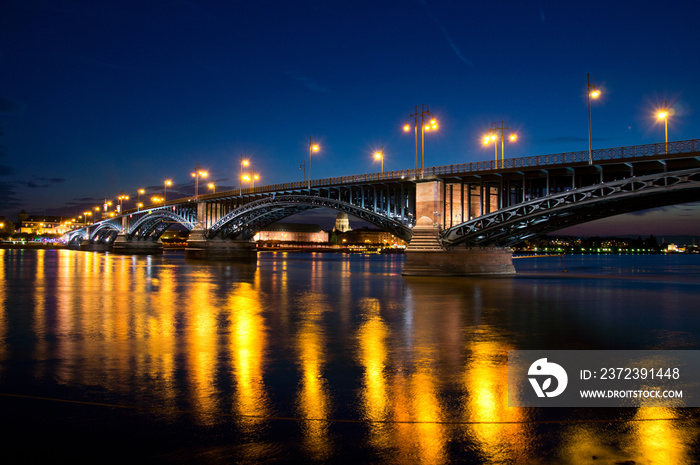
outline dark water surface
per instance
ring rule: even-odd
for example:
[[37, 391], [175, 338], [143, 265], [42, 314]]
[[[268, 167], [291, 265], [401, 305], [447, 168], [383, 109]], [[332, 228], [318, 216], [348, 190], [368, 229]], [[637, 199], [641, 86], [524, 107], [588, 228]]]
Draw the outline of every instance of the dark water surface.
[[0, 250], [0, 410], [3, 460], [20, 455], [14, 463], [63, 460], [88, 463], [428, 463], [657, 464], [700, 463], [699, 409], [645, 408], [516, 408], [507, 406], [507, 351], [517, 349], [700, 349], [700, 255], [578, 256], [517, 259], [515, 279], [401, 278], [404, 256], [261, 253], [257, 265], [192, 262], [175, 252], [159, 257], [136, 257], [63, 250]]

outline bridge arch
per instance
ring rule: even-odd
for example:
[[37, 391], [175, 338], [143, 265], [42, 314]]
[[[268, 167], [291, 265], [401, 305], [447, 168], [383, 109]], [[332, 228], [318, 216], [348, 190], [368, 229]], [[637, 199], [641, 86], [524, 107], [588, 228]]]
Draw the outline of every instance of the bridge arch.
[[121, 226], [112, 220], [99, 223], [95, 229], [88, 228], [88, 232], [84, 238], [88, 239], [92, 242], [109, 242], [113, 241], [121, 230]]
[[79, 245], [87, 236], [87, 231], [84, 227], [80, 229], [71, 231], [65, 233], [64, 238], [67, 244], [75, 244]]
[[150, 240], [157, 241], [165, 231], [175, 224], [180, 224], [190, 230], [194, 227], [194, 223], [190, 221], [183, 216], [168, 210], [156, 210], [149, 214], [144, 215], [133, 224], [127, 233], [127, 240]]
[[452, 247], [460, 245], [473, 246], [511, 246], [524, 240], [541, 236], [553, 231], [595, 220], [630, 212], [700, 200], [700, 173], [695, 170], [683, 170], [627, 179], [585, 187], [539, 198], [487, 214], [442, 231], [439, 237], [443, 246]]
[[286, 217], [316, 208], [329, 208], [355, 216], [391, 233], [404, 240], [409, 241], [412, 235], [412, 230], [408, 225], [400, 221], [350, 203], [339, 200], [305, 195], [276, 195], [248, 203], [224, 216], [212, 225], [207, 234], [207, 239], [222, 238], [236, 238], [247, 239], [252, 237], [255, 232]]

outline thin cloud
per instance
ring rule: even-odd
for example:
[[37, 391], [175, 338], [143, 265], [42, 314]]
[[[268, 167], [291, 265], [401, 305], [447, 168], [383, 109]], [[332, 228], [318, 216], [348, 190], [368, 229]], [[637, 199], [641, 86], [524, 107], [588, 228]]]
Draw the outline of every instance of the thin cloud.
[[418, 0], [425, 8], [429, 16], [438, 27], [441, 31], [446, 40], [453, 51], [458, 58], [463, 62], [469, 66], [474, 66], [473, 62], [463, 55], [463, 54], [459, 48], [451, 37], [447, 30], [442, 24], [435, 16], [430, 9], [425, 0]]
[[62, 183], [66, 180], [62, 178], [47, 178], [41, 177], [37, 179], [37, 182], [33, 181], [26, 181], [22, 183], [24, 185], [29, 188], [33, 189], [42, 188], [47, 188], [53, 186], [51, 185]]
[[301, 74], [295, 71], [288, 71], [284, 74], [293, 79], [301, 84], [308, 89], [317, 92], [323, 93], [327, 93], [328, 89], [309, 77]]

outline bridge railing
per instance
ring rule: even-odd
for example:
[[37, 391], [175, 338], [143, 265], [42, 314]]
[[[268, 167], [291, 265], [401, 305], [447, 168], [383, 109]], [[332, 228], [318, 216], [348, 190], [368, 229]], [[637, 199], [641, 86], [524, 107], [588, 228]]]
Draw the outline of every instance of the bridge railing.
[[[313, 188], [318, 188], [374, 182], [389, 181], [412, 180], [429, 177], [452, 175], [466, 175], [504, 169], [511, 169], [552, 166], [576, 163], [589, 163], [589, 151], [578, 151], [507, 159], [503, 161], [481, 161], [429, 167], [422, 169], [410, 169], [342, 176], [306, 181], [300, 181], [252, 187], [211, 194], [204, 194], [194, 197], [167, 201], [164, 206], [173, 206], [188, 201], [215, 199], [228, 196], [264, 194], [279, 192], [306, 190], [309, 185]], [[592, 150], [593, 162], [630, 159], [670, 154], [678, 154], [700, 152], [700, 140], [694, 140], [668, 142], [668, 152], [665, 143], [661, 143]], [[151, 208], [163, 208], [162, 204]], [[134, 213], [133, 210], [125, 213]]]
[[[483, 161], [428, 167], [422, 169], [410, 169], [342, 176], [306, 181], [299, 181], [246, 188], [212, 194], [199, 195], [199, 200], [213, 199], [228, 195], [232, 196], [262, 194], [277, 192], [305, 190], [309, 187], [320, 188], [371, 182], [410, 180], [428, 177], [458, 174], [480, 173], [502, 169], [511, 169], [569, 164], [574, 163], [587, 163], [589, 159], [589, 151], [578, 151], [507, 159], [503, 161]], [[592, 151], [594, 161], [629, 159], [661, 155], [667, 154], [665, 142], [652, 144], [614, 148], [598, 149]], [[668, 154], [677, 154], [695, 152], [700, 152], [700, 140], [668, 142]], [[187, 199], [168, 201], [167, 204], [175, 204]]]

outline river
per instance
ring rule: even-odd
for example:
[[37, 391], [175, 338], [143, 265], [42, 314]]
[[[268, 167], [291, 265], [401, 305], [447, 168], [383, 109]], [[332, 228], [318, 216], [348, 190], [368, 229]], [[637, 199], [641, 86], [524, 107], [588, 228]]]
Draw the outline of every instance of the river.
[[515, 259], [518, 274], [511, 278], [402, 278], [404, 256], [315, 253], [260, 253], [256, 265], [190, 261], [180, 252], [167, 252], [162, 256], [128, 256], [66, 250], [0, 250], [0, 402], [4, 457], [21, 454], [23, 461], [199, 463], [510, 463], [680, 464], [700, 462], [700, 414], [692, 408], [523, 408], [507, 406], [507, 361], [509, 349], [700, 349], [700, 255], [586, 255]]

